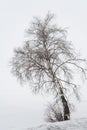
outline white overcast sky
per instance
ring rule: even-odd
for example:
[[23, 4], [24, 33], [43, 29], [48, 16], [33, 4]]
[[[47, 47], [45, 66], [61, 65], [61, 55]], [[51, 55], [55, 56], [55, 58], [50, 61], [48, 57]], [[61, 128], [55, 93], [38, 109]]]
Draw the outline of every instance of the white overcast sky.
[[[42, 122], [43, 114], [44, 114], [43, 109], [44, 104], [46, 104], [46, 98], [40, 96], [36, 96], [32, 95], [28, 86], [22, 87], [16, 79], [10, 72], [9, 62], [13, 54], [13, 49], [18, 46], [22, 46], [24, 38], [24, 30], [28, 27], [29, 23], [32, 19], [33, 16], [45, 16], [45, 14], [49, 11], [50, 11], [55, 14], [57, 18], [56, 22], [62, 27], [68, 27], [68, 39], [72, 41], [72, 42], [77, 51], [78, 49], [82, 55], [86, 58], [87, 58], [87, 0], [0, 0], [0, 129], [3, 130], [19, 130], [22, 128], [26, 128], [30, 126], [38, 125]], [[87, 101], [86, 103], [87, 98], [86, 93], [87, 95], [87, 83], [83, 85], [83, 96], [81, 97], [85, 97], [81, 100], [85, 100], [85, 103], [80, 103], [83, 105], [80, 105], [82, 109], [77, 111], [77, 115], [80, 116], [80, 112], [81, 113], [81, 117], [87, 116]], [[82, 113], [83, 109], [84, 113]]]

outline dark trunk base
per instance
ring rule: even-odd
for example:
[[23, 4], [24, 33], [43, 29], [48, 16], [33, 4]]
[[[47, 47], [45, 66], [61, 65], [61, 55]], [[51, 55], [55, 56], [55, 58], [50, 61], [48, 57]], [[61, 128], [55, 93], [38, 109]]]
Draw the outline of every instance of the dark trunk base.
[[63, 106], [63, 116], [64, 120], [70, 120], [70, 111], [67, 100], [66, 99], [62, 90], [61, 88], [60, 91], [62, 96], [61, 97], [61, 98]]

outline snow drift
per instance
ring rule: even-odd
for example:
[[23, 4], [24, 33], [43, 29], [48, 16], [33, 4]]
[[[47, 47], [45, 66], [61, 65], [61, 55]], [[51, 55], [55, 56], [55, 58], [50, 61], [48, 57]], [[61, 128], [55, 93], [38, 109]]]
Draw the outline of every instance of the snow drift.
[[47, 123], [43, 125], [41, 125], [35, 128], [29, 128], [26, 130], [87, 130], [87, 118], [81, 118], [83, 119], [78, 119], [67, 121], [61, 122], [51, 123]]

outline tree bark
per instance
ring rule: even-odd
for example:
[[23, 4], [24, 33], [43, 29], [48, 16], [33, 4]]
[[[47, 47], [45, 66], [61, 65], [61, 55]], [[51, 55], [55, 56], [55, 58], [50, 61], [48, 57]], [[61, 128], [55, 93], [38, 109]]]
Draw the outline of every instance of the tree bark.
[[63, 120], [70, 120], [70, 111], [67, 100], [66, 99], [64, 95], [64, 93], [61, 87], [61, 86], [53, 72], [51, 67], [50, 67], [52, 78], [56, 86], [57, 86], [56, 82], [57, 80], [57, 84], [58, 83], [60, 87], [59, 86], [60, 96], [61, 94], [60, 98], [61, 96], [61, 100], [63, 107]]
[[62, 89], [60, 88], [61, 99], [63, 106], [63, 120], [69, 120], [70, 118], [70, 110], [68, 104], [68, 103], [65, 97]]

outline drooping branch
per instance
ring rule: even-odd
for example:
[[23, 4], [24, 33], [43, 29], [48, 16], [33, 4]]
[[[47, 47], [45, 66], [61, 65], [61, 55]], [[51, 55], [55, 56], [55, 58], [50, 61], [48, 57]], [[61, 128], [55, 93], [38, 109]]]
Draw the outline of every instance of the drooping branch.
[[[60, 97], [61, 99], [62, 104], [64, 108], [64, 115], [63, 115], [65, 119], [69, 119], [68, 117], [70, 113], [69, 110], [68, 102], [67, 101], [67, 96], [68, 98], [67, 92], [73, 90], [73, 93], [76, 93], [78, 88], [76, 83], [73, 82], [73, 78], [79, 69], [80, 74], [83, 75], [83, 73], [86, 79], [87, 71], [87, 62], [85, 59], [77, 58], [77, 56], [73, 47], [73, 46], [70, 41], [67, 41], [67, 30], [65, 29], [60, 28], [55, 24], [52, 21], [55, 15], [48, 13], [44, 19], [43, 20], [39, 18], [34, 18], [34, 20], [31, 24], [31, 26], [27, 29], [26, 34], [27, 32], [27, 38], [25, 39], [24, 46], [21, 48], [15, 49], [14, 54], [14, 55], [11, 62], [12, 72], [16, 77], [22, 81], [27, 81], [34, 80], [31, 82], [35, 85], [33, 86], [32, 84], [32, 89], [35, 93], [40, 91], [41, 90], [47, 92], [52, 92], [56, 98]], [[68, 116], [66, 116], [67, 111], [68, 109]]]

